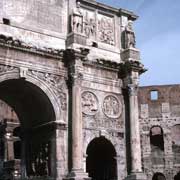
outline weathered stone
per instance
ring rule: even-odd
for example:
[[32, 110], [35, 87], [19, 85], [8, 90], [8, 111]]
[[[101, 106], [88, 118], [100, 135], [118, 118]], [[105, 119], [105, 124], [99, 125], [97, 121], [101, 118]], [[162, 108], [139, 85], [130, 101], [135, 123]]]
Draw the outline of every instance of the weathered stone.
[[[0, 5], [0, 116], [0, 179], [6, 180], [11, 179], [33, 179], [46, 180], [72, 179], [76, 180], [91, 179], [107, 180], [111, 179], [120, 180], [124, 179], [141, 180], [150, 180], [157, 171], [172, 179], [172, 175], [177, 174], [179, 166], [179, 99], [176, 95], [180, 89], [172, 88], [162, 101], [151, 102], [141, 95], [141, 88], [138, 96], [139, 76], [146, 71], [140, 61], [140, 51], [134, 47], [136, 43], [132, 23], [138, 17], [131, 12], [126, 10], [114, 8], [94, 1], [86, 0], [43, 0], [1, 0]], [[155, 146], [154, 136], [158, 137], [160, 142], [159, 149]]]

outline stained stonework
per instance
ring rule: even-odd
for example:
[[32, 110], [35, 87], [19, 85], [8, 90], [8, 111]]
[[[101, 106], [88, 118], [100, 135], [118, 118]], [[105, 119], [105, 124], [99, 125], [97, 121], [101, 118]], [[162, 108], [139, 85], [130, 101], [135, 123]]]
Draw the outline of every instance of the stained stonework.
[[[179, 107], [179, 101], [180, 85], [163, 85], [161, 86], [155, 86], [141, 87], [139, 90], [139, 105], [140, 117], [141, 135], [141, 139], [143, 146], [142, 145], [143, 162], [144, 168], [149, 180], [157, 173], [161, 173], [165, 178], [169, 180], [174, 178], [178, 174], [180, 166], [179, 165], [179, 159], [180, 155], [179, 152], [179, 134], [180, 136], [179, 127], [180, 121], [179, 114], [180, 116], [178, 105]], [[157, 96], [155, 100], [151, 96], [151, 92], [157, 92]], [[155, 139], [153, 143], [153, 135]]]
[[[142, 168], [138, 114], [138, 99], [137, 94], [139, 77], [145, 70], [140, 61], [140, 52], [135, 46], [135, 34], [132, 27], [138, 16], [127, 10], [114, 8], [91, 0], [4, 0], [0, 0], [0, 179], [5, 180], [63, 180], [82, 180], [86, 179], [115, 180], [131, 179], [136, 180], [147, 180], [144, 172], [147, 172], [147, 168]], [[177, 136], [172, 144], [173, 150], [170, 145], [166, 152], [177, 152], [179, 144]], [[142, 104], [143, 110], [140, 114], [145, 118], [149, 117], [148, 106]], [[164, 116], [169, 116], [170, 106], [163, 104], [162, 110]], [[143, 152], [149, 152], [149, 146], [143, 146]], [[170, 165], [172, 156], [168, 156], [166, 164]], [[168, 132], [162, 131], [170, 139], [170, 128]], [[148, 136], [144, 136], [144, 141], [148, 140]], [[146, 131], [148, 127], [141, 128]], [[167, 173], [172, 172], [166, 168]], [[175, 131], [180, 130], [175, 126]], [[168, 143], [164, 137], [164, 143]]]

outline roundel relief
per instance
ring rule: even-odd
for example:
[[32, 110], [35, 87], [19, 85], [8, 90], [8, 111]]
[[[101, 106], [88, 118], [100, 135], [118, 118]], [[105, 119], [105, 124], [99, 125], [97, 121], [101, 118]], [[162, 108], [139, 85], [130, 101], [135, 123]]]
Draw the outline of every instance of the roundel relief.
[[103, 111], [105, 115], [111, 118], [118, 118], [120, 115], [122, 111], [122, 106], [120, 102], [115, 96], [109, 95], [105, 97], [103, 103]]
[[96, 114], [96, 113], [98, 110], [98, 102], [97, 98], [92, 92], [86, 91], [82, 93], [82, 111], [83, 113], [88, 115], [92, 115]]

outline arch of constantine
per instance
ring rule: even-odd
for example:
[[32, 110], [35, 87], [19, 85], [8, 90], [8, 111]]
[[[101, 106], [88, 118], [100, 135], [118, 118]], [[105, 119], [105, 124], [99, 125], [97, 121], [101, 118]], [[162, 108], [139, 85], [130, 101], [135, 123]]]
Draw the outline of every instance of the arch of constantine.
[[[93, 0], [0, 0], [0, 124], [0, 179], [5, 180], [88, 180], [151, 180], [168, 179], [164, 162], [164, 154], [167, 133], [159, 123], [151, 123], [151, 127], [147, 126], [146, 121], [149, 117], [148, 108], [143, 89], [138, 93], [139, 81], [139, 76], [146, 71], [140, 60], [140, 52], [136, 47], [135, 34], [133, 30], [133, 23], [138, 17], [131, 11], [111, 7]], [[169, 158], [165, 166], [173, 168], [172, 160], [174, 152], [178, 160], [179, 146], [178, 136], [174, 135], [173, 151], [169, 151]], [[178, 179], [180, 166], [176, 162], [176, 169], [168, 176]], [[178, 125], [174, 124], [172, 132], [180, 133]], [[163, 104], [165, 114], [168, 115], [168, 104]], [[158, 168], [155, 172], [156, 164]], [[156, 158], [159, 153], [159, 159]]]

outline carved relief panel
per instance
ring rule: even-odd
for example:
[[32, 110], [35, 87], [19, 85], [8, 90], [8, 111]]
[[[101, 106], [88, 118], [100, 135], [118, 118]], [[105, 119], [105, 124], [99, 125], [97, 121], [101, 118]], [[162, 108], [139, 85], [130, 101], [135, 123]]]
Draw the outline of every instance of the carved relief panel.
[[122, 111], [122, 107], [121, 103], [116, 97], [112, 95], [109, 95], [105, 97], [103, 103], [103, 111], [106, 116], [112, 118], [118, 118], [120, 115]]
[[95, 12], [93, 11], [88, 10], [84, 9], [82, 10], [83, 18], [83, 31], [86, 36], [90, 38], [91, 36], [91, 38], [95, 38], [96, 34], [96, 21]]
[[114, 19], [111, 17], [106, 16], [99, 14], [98, 15], [98, 40], [105, 43], [112, 45], [114, 45]]
[[96, 129], [98, 128], [101, 129], [109, 129], [118, 130], [123, 129], [124, 122], [123, 119], [122, 112], [123, 108], [122, 103], [122, 99], [120, 95], [108, 94], [101, 92], [98, 91], [94, 92], [87, 91], [83, 91], [82, 94], [82, 107], [83, 119], [84, 127]]
[[115, 45], [115, 24], [113, 15], [112, 17], [98, 13], [98, 11], [81, 8], [78, 4], [73, 13], [71, 17], [71, 26], [72, 32], [79, 33], [86, 36], [88, 38], [104, 43], [111, 45]]
[[84, 114], [91, 115], [95, 115], [97, 113], [98, 109], [98, 101], [96, 96], [92, 92], [86, 91], [82, 93], [82, 106], [83, 110], [82, 110]]

